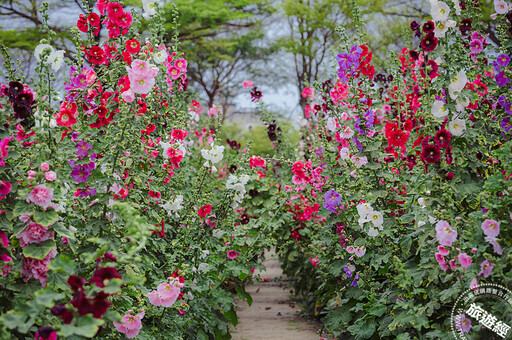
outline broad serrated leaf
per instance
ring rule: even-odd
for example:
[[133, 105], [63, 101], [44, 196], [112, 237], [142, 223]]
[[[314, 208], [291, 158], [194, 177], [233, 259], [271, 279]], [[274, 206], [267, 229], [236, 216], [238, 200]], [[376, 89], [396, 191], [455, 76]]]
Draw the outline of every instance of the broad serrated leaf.
[[14, 210], [13, 211], [13, 215], [16, 217], [21, 215], [24, 214], [32, 213], [33, 211], [33, 205], [29, 204], [28, 204], [24, 201], [18, 201], [15, 206]]
[[41, 225], [46, 227], [57, 221], [57, 220], [59, 216], [58, 214], [55, 210], [51, 209], [46, 210], [48, 211], [44, 211], [36, 210], [34, 212], [34, 220]]
[[78, 335], [90, 338], [94, 336], [97, 332], [99, 328], [104, 322], [102, 319], [93, 318], [91, 314], [84, 315], [86, 316], [81, 316], [78, 320], [77, 327], [73, 324], [66, 325], [66, 324], [62, 325], [59, 335], [63, 337], [68, 337], [72, 335]]
[[23, 249], [23, 253], [25, 257], [28, 257], [40, 260], [43, 260], [54, 248], [55, 250], [55, 242], [52, 240], [47, 240], [38, 244], [34, 243], [31, 244], [24, 248]]

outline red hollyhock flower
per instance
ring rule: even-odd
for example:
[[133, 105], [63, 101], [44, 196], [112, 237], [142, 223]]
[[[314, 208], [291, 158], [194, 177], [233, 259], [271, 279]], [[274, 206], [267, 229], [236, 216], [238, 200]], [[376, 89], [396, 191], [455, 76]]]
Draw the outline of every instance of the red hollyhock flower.
[[88, 32], [88, 27], [87, 20], [83, 14], [80, 14], [79, 18], [77, 22], [77, 26], [80, 31], [85, 33]]
[[83, 286], [85, 283], [85, 279], [81, 277], [79, 277], [75, 275], [71, 275], [68, 279], [67, 282], [68, 284], [74, 292], [76, 292], [82, 290], [83, 290]]
[[89, 283], [93, 283], [97, 286], [101, 288], [105, 287], [111, 279], [112, 279], [116, 278], [121, 279], [121, 275], [119, 275], [116, 268], [112, 267], [102, 267], [104, 268], [97, 269], [89, 281]]
[[127, 63], [130, 67], [132, 62], [132, 57], [130, 53], [128, 51], [124, 51], [122, 52], [123, 60], [123, 61]]
[[74, 115], [74, 112], [67, 110], [60, 110], [59, 115], [56, 119], [57, 124], [61, 126], [70, 127], [70, 126], [75, 124], [76, 123], [76, 119]]
[[433, 51], [437, 46], [438, 44], [438, 40], [434, 35], [432, 32], [428, 34], [421, 40], [421, 46], [424, 51], [427, 52]]
[[203, 218], [204, 217], [208, 214], [210, 214], [212, 210], [212, 206], [210, 205], [204, 205], [204, 206], [200, 208], [198, 212], [199, 216]]
[[421, 159], [426, 163], [430, 163], [430, 164], [438, 162], [440, 160], [441, 154], [440, 150], [437, 146], [433, 145], [428, 145], [428, 144], [423, 147], [421, 154]]
[[422, 28], [423, 32], [428, 33], [433, 32], [435, 28], [435, 25], [433, 21], [426, 21], [428, 22], [424, 23]]
[[100, 27], [100, 18], [98, 14], [96, 13], [92, 13], [88, 15], [87, 19], [91, 26], [98, 27]]
[[452, 151], [451, 151], [453, 147], [452, 146], [448, 146], [446, 150], [446, 161], [448, 165], [451, 165], [453, 162], [453, 156]]
[[112, 20], [116, 21], [120, 19], [124, 12], [123, 7], [118, 3], [112, 2], [107, 5], [107, 13], [110, 20]]
[[109, 20], [106, 25], [108, 30], [108, 34], [110, 39], [114, 39], [118, 37], [120, 34], [120, 28], [117, 22], [115, 22], [111, 20]]
[[135, 39], [130, 39], [132, 40], [128, 40], [125, 42], [126, 50], [131, 54], [138, 53], [140, 50], [140, 43]]
[[107, 109], [103, 106], [101, 106], [97, 108], [93, 111], [94, 113], [94, 114], [98, 115], [99, 118], [105, 118], [107, 113]]
[[[123, 28], [129, 28], [132, 22], [132, 15], [128, 12], [124, 12], [121, 16], [117, 21], [118, 25]], [[125, 34], [124, 32], [123, 35]]]
[[153, 198], [157, 198], [157, 199], [161, 197], [161, 193], [160, 192], [150, 191], [149, 192], [149, 196]]
[[438, 68], [438, 64], [435, 61], [430, 59], [425, 66], [425, 62], [423, 62], [420, 68], [420, 73], [423, 78], [427, 77], [426, 76], [425, 70], [427, 72], [431, 80], [439, 75], [437, 72], [439, 67]]
[[171, 134], [174, 139], [178, 140], [182, 140], [187, 137], [188, 133], [188, 131], [186, 131], [179, 129], [174, 129]]
[[390, 146], [393, 146], [404, 147], [409, 137], [409, 133], [402, 130], [394, 130], [389, 133], [389, 137], [388, 142]]
[[88, 59], [92, 64], [99, 65], [105, 62], [106, 58], [104, 50], [101, 47], [97, 46], [92, 46], [87, 52], [87, 57]]
[[444, 148], [448, 147], [449, 144], [451, 139], [451, 134], [448, 130], [444, 129], [440, 129], [436, 134], [435, 137], [435, 141], [438, 147], [440, 148]]

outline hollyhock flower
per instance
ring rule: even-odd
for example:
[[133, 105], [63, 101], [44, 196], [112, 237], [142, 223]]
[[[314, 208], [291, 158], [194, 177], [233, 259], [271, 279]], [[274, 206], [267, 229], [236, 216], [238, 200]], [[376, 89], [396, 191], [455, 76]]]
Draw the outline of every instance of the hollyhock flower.
[[483, 42], [480, 40], [472, 40], [470, 43], [470, 47], [471, 53], [476, 54], [482, 52], [484, 45], [483, 47]]
[[405, 131], [398, 129], [397, 130], [393, 130], [389, 132], [388, 142], [390, 146], [393, 146], [404, 147], [407, 142], [409, 138], [409, 133]]
[[448, 147], [449, 144], [451, 139], [451, 134], [448, 130], [444, 129], [440, 129], [436, 134], [435, 137], [435, 141], [438, 147], [440, 148], [444, 148]]
[[35, 335], [35, 340], [57, 340], [57, 331], [54, 331], [52, 327], [48, 326], [44, 326], [39, 328]]
[[124, 12], [123, 7], [118, 3], [112, 2], [107, 4], [107, 12], [109, 19], [114, 20], [120, 19], [122, 15]]
[[324, 196], [325, 202], [331, 205], [336, 206], [340, 204], [342, 199], [342, 198], [337, 191], [333, 190], [329, 190], [331, 191], [326, 192]]
[[461, 20], [459, 28], [460, 32], [461, 30], [462, 35], [464, 35], [468, 32], [471, 31], [472, 27], [472, 20], [468, 18], [466, 19]]
[[107, 59], [105, 52], [101, 47], [97, 46], [92, 46], [86, 53], [88, 61], [95, 65], [99, 65], [105, 62]]
[[127, 40], [125, 43], [126, 50], [131, 54], [134, 54], [139, 52], [140, 50], [140, 43], [135, 39], [130, 39], [132, 40]]
[[52, 230], [48, 230], [48, 227], [46, 227], [34, 222], [29, 222], [28, 226], [21, 232], [15, 237], [19, 239], [21, 247], [25, 247], [33, 243], [40, 243], [47, 240], [54, 238], [54, 234]]
[[486, 219], [483, 223], [482, 221], [481, 227], [485, 235], [491, 237], [497, 237], [500, 232], [500, 227], [499, 223], [495, 220], [490, 219]]
[[415, 31], [419, 29], [420, 27], [419, 23], [417, 21], [413, 20], [410, 24], [410, 29], [413, 31]]
[[151, 304], [155, 305], [156, 306], [161, 306], [161, 300], [159, 296], [157, 291], [155, 290], [152, 291], [152, 292], [148, 294], [148, 298]]
[[80, 31], [85, 33], [88, 32], [89, 26], [88, 28], [87, 18], [82, 14], [80, 14], [76, 25]]
[[455, 321], [455, 325], [458, 332], [466, 333], [470, 332], [472, 327], [471, 320], [467, 318], [464, 314], [460, 314], [460, 315], [455, 316], [454, 321]]
[[433, 145], [425, 145], [422, 150], [421, 154], [421, 158], [424, 162], [432, 164], [437, 162], [440, 160], [441, 154], [440, 150], [437, 146]]
[[493, 269], [494, 265], [494, 264], [489, 262], [489, 260], [485, 259], [481, 264], [481, 272], [477, 275], [479, 276], [483, 275], [485, 279], [486, 278], [489, 277]]
[[456, 21], [452, 20], [447, 20], [443, 21], [437, 22], [436, 26], [434, 30], [434, 35], [438, 38], [444, 38], [446, 33], [450, 27], [451, 28], [452, 28], [456, 26]]
[[3, 262], [8, 262], [12, 261], [12, 258], [9, 256], [4, 252], [0, 252], [0, 254], [3, 254], [1, 255], [0, 256], [0, 261]]
[[451, 133], [456, 136], [461, 136], [466, 129], [466, 127], [465, 120], [457, 118], [455, 119], [454, 119], [449, 123], [448, 128]]
[[155, 84], [155, 78], [151, 78], [147, 76], [143, 76], [133, 75], [133, 73], [129, 73], [130, 82], [132, 91], [137, 94], [148, 94], [152, 89]]
[[503, 251], [502, 247], [501, 246], [498, 242], [496, 238], [497, 237], [488, 236], [486, 238], [485, 236], [485, 241], [490, 243], [493, 247], [494, 252], [498, 254], [498, 255], [502, 255]]
[[249, 80], [245, 80], [247, 81], [243, 81], [242, 86], [245, 88], [249, 88], [253, 87], [253, 82]]
[[205, 217], [206, 215], [211, 213], [212, 209], [212, 206], [210, 205], [205, 205], [199, 209], [198, 214], [201, 218]]
[[313, 266], [315, 267], [319, 264], [320, 260], [319, 262], [319, 258], [318, 256], [314, 258], [309, 258], [310, 261]]
[[132, 338], [136, 337], [142, 328], [142, 324], [141, 319], [145, 316], [144, 308], [141, 312], [134, 316], [130, 314], [127, 314], [122, 317], [121, 322], [113, 322], [114, 326], [118, 332], [126, 334], [126, 338]]
[[355, 277], [351, 284], [351, 287], [356, 287], [358, 283], [360, 276], [359, 278], [359, 273], [356, 273]]
[[497, 57], [496, 61], [497, 63], [500, 67], [504, 67], [508, 66], [508, 65], [510, 61], [510, 57], [506, 54], [501, 54]]
[[48, 264], [54, 259], [58, 252], [54, 249], [42, 260], [40, 260], [28, 257], [23, 257], [23, 265], [21, 269], [20, 274], [24, 279], [27, 283], [29, 279], [34, 278], [39, 280], [43, 289], [46, 285], [47, 277], [46, 273], [49, 271]]
[[89, 281], [89, 283], [93, 283], [97, 286], [101, 288], [105, 287], [111, 279], [118, 278], [116, 279], [121, 279], [121, 275], [119, 275], [116, 268], [112, 267], [102, 267], [104, 268], [97, 269]]
[[253, 156], [249, 159], [249, 163], [250, 167], [257, 167], [266, 168], [266, 160], [258, 156]]
[[88, 143], [83, 141], [79, 141], [75, 146], [76, 150], [77, 149], [76, 153], [78, 157], [82, 158], [86, 156], [88, 156], [88, 151], [90, 148], [91, 150], [93, 146], [92, 145]]
[[46, 55], [48, 57], [54, 50], [54, 49], [51, 45], [45, 44], [40, 44], [35, 48], [34, 53], [34, 55], [37, 61], [41, 61], [43, 56], [44, 55]]
[[357, 257], [361, 257], [365, 255], [366, 251], [366, 250], [365, 246], [360, 246], [355, 249], [355, 254]]
[[422, 29], [424, 33], [430, 33], [434, 31], [435, 27], [435, 26], [434, 22], [430, 21], [427, 21], [427, 22], [423, 24]]
[[11, 191], [12, 186], [10, 182], [4, 181], [0, 181], [0, 196], [0, 201], [2, 196], [9, 194]]
[[347, 265], [349, 266], [344, 266], [343, 269], [345, 272], [347, 278], [351, 278], [353, 274], [353, 273], [355, 270], [355, 266], [353, 265]]
[[420, 44], [422, 48], [425, 52], [429, 52], [433, 51], [436, 48], [438, 44], [438, 40], [435, 36], [433, 32], [432, 32], [428, 34], [422, 39]]
[[351, 157], [351, 161], [358, 167], [364, 166], [364, 165], [368, 163], [367, 157], [365, 156], [362, 157], [354, 155], [354, 156]]
[[2, 231], [0, 229], [0, 245], [3, 245], [4, 248], [8, 248], [9, 242], [9, 241], [6, 234]]
[[50, 204], [51, 204], [54, 197], [53, 198], [53, 193], [54, 189], [52, 188], [47, 188], [44, 184], [40, 184], [33, 188], [28, 195], [28, 199], [35, 204], [42, 207], [46, 210]]
[[5, 161], [4, 163], [5, 158], [8, 154], [8, 149], [7, 151], [9, 141], [13, 139], [13, 137], [7, 137], [5, 138], [0, 140], [0, 166], [6, 167], [5, 166]]
[[435, 254], [435, 258], [438, 263], [443, 271], [445, 271], [450, 268], [446, 263], [446, 261], [444, 257], [441, 253], [436, 252]]
[[132, 103], [135, 99], [135, 94], [132, 89], [129, 89], [121, 93], [121, 96], [124, 101], [128, 103]]
[[155, 4], [156, 0], [142, 0], [143, 8], [145, 12], [145, 16], [144, 16], [146, 20], [151, 16], [156, 14], [156, 8]]
[[153, 57], [153, 61], [158, 64], [162, 64], [163, 63], [167, 60], [168, 56], [167, 52], [164, 50], [160, 50], [154, 54]]
[[508, 116], [507, 118], [504, 118], [500, 123], [501, 128], [506, 132], [508, 133], [512, 128], [512, 118], [511, 120]]
[[93, 12], [88, 15], [87, 19], [91, 26], [98, 27], [100, 27], [100, 16], [96, 13]]
[[435, 228], [436, 232], [436, 237], [439, 243], [444, 246], [451, 246], [453, 242], [457, 239], [457, 233], [458, 232], [453, 229], [452, 229], [448, 222], [443, 220], [439, 220], [441, 221], [438, 221]]
[[510, 79], [506, 77], [504, 71], [502, 71], [497, 74], [496, 73], [495, 79], [498, 86], [502, 87], [510, 83]]
[[468, 81], [468, 79], [464, 70], [460, 70], [455, 76], [455, 77], [450, 80], [449, 89], [450, 96], [452, 99], [456, 99], [454, 92], [460, 92], [465, 86]]
[[239, 252], [238, 254], [237, 252], [233, 250], [229, 250], [227, 253], [227, 257], [230, 259], [234, 259], [239, 256]]
[[383, 222], [383, 216], [381, 212], [376, 211], [372, 211], [372, 212], [368, 214], [367, 219], [373, 223], [375, 227], [382, 227]]
[[175, 66], [171, 66], [167, 71], [170, 77], [174, 80], [175, 80], [179, 78], [181, 74], [181, 70], [177, 67]]
[[51, 53], [47, 60], [47, 61], [55, 72], [57, 72], [61, 67], [64, 61], [64, 55], [65, 51], [61, 50], [59, 50]]
[[181, 59], [177, 59], [175, 62], [175, 66], [184, 73], [186, 72], [188, 64], [186, 60], [182, 58]]
[[469, 286], [469, 288], [473, 290], [477, 290], [479, 286], [478, 281], [476, 278], [473, 278], [470, 283]]
[[510, 10], [510, 6], [505, 1], [501, 0], [495, 0], [494, 3], [494, 7], [497, 14], [508, 14], [506, 13]]
[[439, 244], [438, 249], [439, 253], [444, 256], [448, 255], [449, 254], [449, 250], [448, 250], [442, 246], [440, 245]]
[[349, 254], [354, 254], [356, 250], [353, 246], [347, 246], [346, 249]]
[[261, 100], [262, 96], [262, 92], [258, 90], [257, 91], [257, 87], [253, 87], [250, 93], [251, 97], [251, 99], [253, 102], [257, 102], [257, 101]]
[[160, 283], [157, 288], [157, 292], [160, 299], [161, 306], [166, 307], [170, 307], [175, 303], [179, 296], [180, 292], [180, 287], [178, 287], [174, 282], [172, 283]]
[[472, 262], [472, 260], [469, 255], [468, 255], [465, 253], [460, 253], [457, 257], [462, 267], [466, 268], [467, 269], [469, 268]]
[[40, 167], [41, 171], [48, 171], [49, 169], [49, 164], [45, 162], [43, 163], [41, 163]]
[[339, 152], [340, 158], [344, 160], [345, 159], [349, 158], [350, 157], [350, 153], [349, 148], [345, 147], [344, 147], [342, 148], [341, 148]]
[[336, 131], [336, 130], [339, 126], [337, 118], [333, 117], [329, 117], [327, 120], [327, 125], [328, 129], [332, 132]]
[[441, 1], [436, 1], [438, 2], [431, 2], [432, 6], [431, 7], [431, 13], [433, 20], [438, 21], [442, 21], [447, 20], [450, 12], [450, 10], [449, 6], [445, 3]]
[[57, 124], [61, 126], [70, 127], [70, 126], [75, 124], [76, 123], [76, 119], [73, 112], [72, 112], [68, 110], [62, 110], [58, 113], [58, 117], [56, 119]]

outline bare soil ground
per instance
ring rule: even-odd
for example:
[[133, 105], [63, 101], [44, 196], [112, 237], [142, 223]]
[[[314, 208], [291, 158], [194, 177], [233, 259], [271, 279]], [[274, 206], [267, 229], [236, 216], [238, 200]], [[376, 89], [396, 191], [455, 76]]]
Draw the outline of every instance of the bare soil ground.
[[[253, 303], [250, 308], [246, 301], [237, 301], [239, 308], [238, 314], [239, 318], [239, 323], [232, 334], [235, 340], [268, 340], [272, 339], [287, 340], [317, 340], [321, 338], [317, 333], [321, 325], [306, 320], [297, 316], [300, 307], [290, 299], [290, 289], [287, 285], [278, 261], [275, 259], [265, 261], [266, 272], [255, 273], [256, 276], [261, 275], [262, 278], [273, 280], [266, 282], [258, 282], [251, 286], [247, 287], [247, 292], [253, 297]], [[272, 251], [264, 255], [269, 259], [271, 255], [275, 255]]]

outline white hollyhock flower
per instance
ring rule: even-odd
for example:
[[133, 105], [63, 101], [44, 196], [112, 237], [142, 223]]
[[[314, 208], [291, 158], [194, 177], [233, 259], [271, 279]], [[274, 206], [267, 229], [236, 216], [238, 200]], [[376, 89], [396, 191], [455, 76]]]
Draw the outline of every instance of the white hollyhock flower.
[[465, 108], [469, 105], [470, 101], [468, 97], [461, 98], [459, 95], [456, 100], [456, 108], [457, 112], [463, 112]]
[[355, 155], [351, 157], [351, 161], [358, 167], [360, 167], [368, 163], [367, 157], [365, 156], [361, 157], [359, 156], [355, 156]]
[[217, 238], [223, 237], [222, 236], [224, 233], [224, 231], [218, 229], [214, 229], [216, 230], [213, 230], [212, 235]]
[[497, 14], [505, 14], [509, 12], [510, 7], [505, 1], [499, 0], [495, 0], [494, 3], [494, 7]]
[[143, 8], [145, 12], [144, 14], [148, 17], [149, 17], [156, 14], [156, 7], [155, 2], [156, 4], [156, 0], [142, 0]]
[[452, 28], [456, 26], [456, 22], [453, 20], [444, 20], [446, 21], [441, 21], [436, 23], [436, 26], [434, 30], [435, 37], [440, 38], [444, 38], [445, 36], [445, 34], [449, 28]]
[[436, 223], [438, 220], [434, 217], [430, 215], [427, 217], [429, 218], [429, 222], [432, 224]]
[[425, 207], [426, 203], [424, 199], [425, 198], [418, 198], [418, 204], [423, 207]]
[[468, 79], [464, 70], [462, 70], [458, 72], [454, 78], [452, 78], [449, 86], [449, 90], [450, 96], [452, 99], [456, 99], [457, 97], [454, 92], [460, 92], [464, 87], [468, 81]]
[[[54, 52], [54, 48], [48, 44], [40, 44], [35, 48], [34, 53], [34, 55], [37, 60], [37, 61], [41, 61], [41, 58], [44, 53], [46, 53], [49, 55], [50, 55]], [[48, 58], [47, 61], [48, 63]]]
[[436, 100], [432, 105], [431, 111], [433, 115], [434, 116], [438, 118], [442, 118], [448, 115], [449, 111], [444, 107], [444, 102], [439, 100]]
[[341, 158], [342, 159], [344, 160], [350, 157], [350, 153], [349, 148], [345, 147], [344, 147], [340, 150], [339, 154]]
[[447, 20], [450, 12], [450, 10], [449, 6], [445, 3], [441, 1], [435, 2], [437, 3], [432, 4], [431, 10], [431, 14], [434, 21], [438, 22]]
[[372, 211], [368, 216], [368, 220], [372, 222], [375, 227], [381, 227], [383, 223], [383, 216], [381, 212], [376, 211]]
[[182, 206], [183, 200], [183, 196], [181, 195], [177, 195], [173, 202], [170, 201], [163, 205], [162, 207], [167, 211], [169, 217], [172, 213], [182, 209], [184, 207]]
[[210, 150], [206, 149], [202, 149], [201, 152], [203, 158], [206, 159], [205, 166], [209, 166], [208, 160], [209, 161], [211, 161], [213, 165], [214, 164], [218, 163], [223, 157], [223, 152], [225, 147], [223, 146], [212, 145], [211, 149]]
[[54, 71], [57, 72], [61, 67], [64, 61], [64, 55], [65, 51], [61, 50], [57, 50], [59, 51], [53, 51], [48, 58], [47, 61], [51, 66]]
[[453, 1], [456, 15], [461, 15], [461, 10], [460, 1], [458, 0], [451, 0]]
[[339, 126], [337, 119], [338, 118], [333, 117], [329, 117], [327, 120], [327, 125], [328, 129], [332, 132], [334, 132]]
[[360, 216], [364, 218], [372, 212], [373, 212], [373, 209], [369, 203], [365, 202], [366, 203], [359, 203], [356, 208]]
[[448, 128], [452, 135], [459, 136], [461, 136], [466, 129], [466, 125], [465, 120], [457, 118], [455, 119], [454, 119], [449, 123]]
[[378, 230], [372, 227], [369, 227], [368, 235], [371, 237], [374, 237], [378, 235]]
[[155, 63], [160, 64], [167, 60], [168, 55], [166, 51], [164, 50], [160, 50], [153, 55], [153, 59]]

